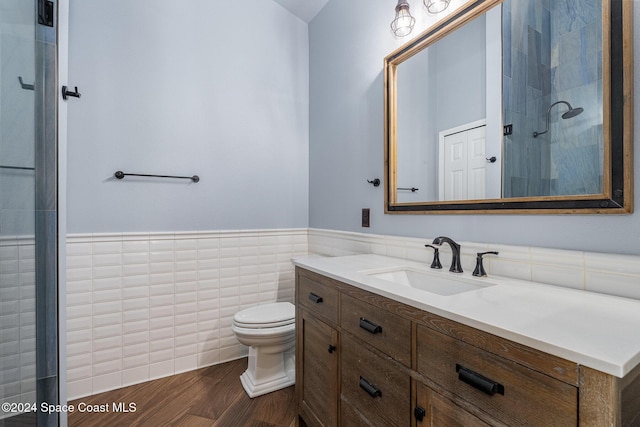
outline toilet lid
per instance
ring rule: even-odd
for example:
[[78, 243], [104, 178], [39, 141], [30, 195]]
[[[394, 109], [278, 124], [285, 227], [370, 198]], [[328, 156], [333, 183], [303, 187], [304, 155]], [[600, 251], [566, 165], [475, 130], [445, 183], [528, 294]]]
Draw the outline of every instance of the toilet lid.
[[240, 327], [257, 328], [266, 328], [282, 326], [291, 324], [295, 322], [295, 306], [288, 302], [279, 302], [259, 305], [240, 311], [235, 314], [233, 319], [235, 324]]

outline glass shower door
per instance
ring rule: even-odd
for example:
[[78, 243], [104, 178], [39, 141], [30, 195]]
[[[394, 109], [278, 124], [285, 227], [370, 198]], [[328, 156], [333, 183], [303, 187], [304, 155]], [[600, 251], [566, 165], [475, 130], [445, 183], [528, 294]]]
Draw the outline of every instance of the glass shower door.
[[0, 0], [0, 404], [0, 426], [57, 425], [57, 416], [51, 417], [34, 411], [41, 402], [57, 403], [57, 288], [56, 207], [55, 64], [55, 27], [42, 28], [38, 22], [39, 0]]

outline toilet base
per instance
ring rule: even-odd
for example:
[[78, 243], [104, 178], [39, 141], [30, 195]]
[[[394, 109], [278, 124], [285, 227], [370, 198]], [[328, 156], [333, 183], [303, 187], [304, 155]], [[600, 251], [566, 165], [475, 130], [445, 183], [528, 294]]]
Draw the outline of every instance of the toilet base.
[[295, 384], [295, 378], [291, 378], [287, 375], [267, 382], [256, 384], [251, 374], [247, 369], [240, 377], [242, 385], [245, 391], [250, 398], [256, 397], [275, 391], [291, 386]]
[[295, 355], [293, 349], [283, 352], [273, 353], [267, 349], [257, 349], [252, 346], [249, 350], [248, 365], [247, 369], [240, 377], [242, 385], [248, 396], [252, 398], [288, 387], [295, 384]]

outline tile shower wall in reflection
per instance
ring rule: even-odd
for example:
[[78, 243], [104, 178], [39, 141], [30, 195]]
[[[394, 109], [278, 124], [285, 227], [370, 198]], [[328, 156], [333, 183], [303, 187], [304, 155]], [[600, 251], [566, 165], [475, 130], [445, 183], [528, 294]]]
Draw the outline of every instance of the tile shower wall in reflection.
[[[595, 194], [602, 191], [603, 140], [602, 135], [602, 0], [587, 0], [578, 2], [567, 0], [529, 0], [525, 1], [507, 1], [503, 3], [503, 70], [504, 124], [513, 124], [513, 134], [504, 138], [504, 168], [503, 191], [505, 197], [551, 195]], [[560, 117], [568, 108], [564, 105], [556, 105], [551, 111], [549, 132], [533, 139], [533, 132], [545, 130], [547, 109], [558, 100], [568, 101], [573, 107], [584, 107], [584, 112], [576, 117], [564, 120]]]
[[294, 270], [290, 257], [307, 253], [307, 229], [278, 229], [274, 230], [225, 231], [182, 233], [91, 234], [67, 236], [67, 335], [68, 397], [73, 399], [246, 356], [247, 348], [238, 343], [231, 329], [232, 317], [239, 310], [256, 304], [277, 301], [294, 301]]

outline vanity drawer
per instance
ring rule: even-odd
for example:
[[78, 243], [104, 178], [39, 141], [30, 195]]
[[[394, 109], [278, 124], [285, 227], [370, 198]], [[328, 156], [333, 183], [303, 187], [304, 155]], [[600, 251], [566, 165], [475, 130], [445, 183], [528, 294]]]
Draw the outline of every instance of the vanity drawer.
[[297, 269], [298, 280], [297, 283], [297, 300], [299, 304], [309, 311], [321, 316], [332, 323], [336, 324], [338, 320], [338, 307], [339, 295], [338, 290], [331, 284], [332, 280], [303, 269]]
[[398, 315], [374, 306], [342, 293], [341, 298], [341, 327], [400, 362], [409, 368], [411, 363], [411, 321]]
[[341, 380], [342, 399], [354, 407], [373, 425], [388, 426], [409, 426], [411, 422], [410, 385], [410, 376], [401, 370], [388, 358], [380, 356], [367, 349], [348, 333], [342, 333], [341, 360], [342, 365]]
[[417, 328], [417, 370], [447, 390], [509, 425], [551, 425], [564, 426], [577, 425], [577, 413], [578, 395], [577, 388], [508, 360], [420, 325]]
[[[453, 402], [421, 383], [416, 382], [416, 406], [424, 411], [421, 415], [422, 420], [417, 425], [421, 427], [490, 427], [490, 424], [486, 423], [457, 405]], [[419, 411], [417, 409], [416, 414], [416, 418], [418, 418]]]

